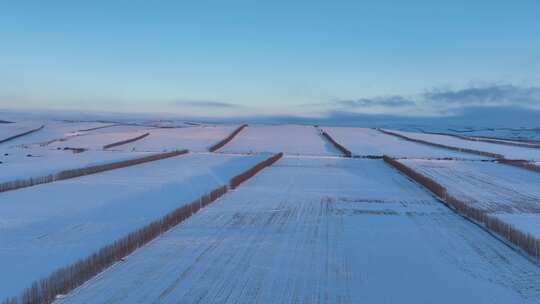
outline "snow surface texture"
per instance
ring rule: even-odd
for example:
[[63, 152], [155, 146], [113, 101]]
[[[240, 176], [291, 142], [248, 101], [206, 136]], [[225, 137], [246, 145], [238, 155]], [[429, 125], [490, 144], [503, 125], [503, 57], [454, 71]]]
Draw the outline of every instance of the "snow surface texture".
[[540, 174], [519, 168], [502, 164], [490, 162], [430, 161], [426, 160], [399, 160], [403, 163], [418, 172], [435, 180], [447, 189], [450, 194], [473, 206], [483, 210], [520, 229], [520, 230], [540, 238]]
[[330, 155], [337, 156], [342, 154], [333, 145], [321, 136], [315, 127], [307, 125], [276, 125], [270, 126], [254, 125], [250, 125], [242, 131], [229, 143], [223, 148], [219, 152], [230, 153], [249, 153], [268, 152], [277, 153], [281, 152], [291, 155], [299, 155], [326, 156]]
[[392, 157], [423, 158], [445, 158], [474, 159], [481, 158], [480, 156], [434, 147], [412, 142], [398, 138], [394, 136], [388, 135], [374, 129], [347, 127], [323, 127], [336, 141], [352, 151], [354, 155], [365, 156], [380, 156], [387, 155]]
[[45, 277], [58, 268], [68, 265], [86, 256], [175, 209], [220, 186], [227, 184], [230, 178], [244, 171], [263, 159], [263, 154], [259, 157], [212, 155], [195, 155], [191, 154], [73, 179], [2, 193], [0, 199], [0, 299], [18, 294], [35, 280]]
[[209, 147], [230, 135], [238, 126], [236, 125], [228, 125], [226, 126], [200, 126], [180, 128], [158, 128], [149, 130], [150, 135], [140, 140], [127, 144], [112, 148], [113, 150], [136, 151], [149, 151], [162, 152], [174, 150], [187, 149], [198, 152], [207, 151]]
[[536, 160], [540, 160], [540, 149], [506, 145], [477, 141], [464, 140], [453, 136], [434, 134], [419, 133], [390, 130], [390, 131], [410, 138], [417, 139], [458, 148], [463, 148], [492, 153], [503, 155], [506, 159]]
[[206, 303], [490, 303], [538, 303], [540, 299], [540, 269], [535, 265], [476, 226], [455, 214], [416, 185], [379, 160], [321, 159], [288, 158], [265, 170], [239, 188], [117, 264], [73, 292], [57, 303]]

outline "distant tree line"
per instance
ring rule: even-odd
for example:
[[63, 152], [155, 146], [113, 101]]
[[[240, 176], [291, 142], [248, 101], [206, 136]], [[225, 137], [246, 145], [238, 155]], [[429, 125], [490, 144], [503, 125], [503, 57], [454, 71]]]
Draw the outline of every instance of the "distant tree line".
[[526, 141], [524, 142], [510, 141], [487, 137], [474, 137], [457, 134], [437, 132], [431, 132], [423, 131], [423, 133], [431, 134], [435, 134], [456, 137], [465, 140], [479, 142], [486, 142], [490, 143], [506, 145], [511, 146], [515, 146], [529, 148], [534, 148], [539, 149], [540, 147], [537, 142]]
[[215, 144], [209, 148], [209, 152], [214, 152], [218, 150], [224, 146], [229, 142], [239, 133], [245, 128], [249, 125], [246, 124], [243, 124], [232, 132], [231, 134], [222, 140]]
[[407, 136], [386, 130], [380, 129], [379, 127], [378, 131], [388, 135], [394, 136], [405, 140], [419, 143], [436, 147], [446, 149], [452, 150], [460, 152], [479, 155], [494, 158], [501, 159], [505, 156], [498, 154], [489, 152], [474, 150], [472, 149], [455, 147], [442, 144], [435, 143], [419, 139], [412, 138]]
[[43, 129], [45, 126], [46, 125], [41, 125], [40, 127], [30, 130], [26, 132], [15, 135], [4, 139], [0, 139], [0, 144], [26, 135], [36, 132]]
[[36, 177], [0, 183], [0, 192], [4, 192], [46, 183], [78, 177], [126, 167], [144, 163], [168, 158], [188, 153], [188, 150], [178, 150], [169, 152], [151, 155], [133, 159], [120, 161], [106, 164], [98, 165], [75, 169], [61, 171], [61, 172], [40, 177]]
[[491, 215], [486, 211], [475, 207], [449, 194], [446, 188], [431, 178], [427, 177], [411, 168], [396, 160], [387, 156], [383, 156], [384, 161], [415, 181], [430, 190], [444, 202], [459, 213], [476, 222], [481, 224], [524, 251], [536, 259], [540, 259], [540, 240], [531, 234], [522, 231], [496, 217]]
[[236, 176], [231, 179], [230, 184], [231, 189], [233, 189], [237, 188], [240, 184], [249, 179], [265, 168], [271, 165], [280, 159], [283, 155], [283, 153], [278, 153], [265, 160], [244, 172]]
[[118, 146], [130, 143], [144, 138], [150, 135], [151, 134], [147, 132], [139, 136], [129, 139], [121, 141], [116, 142], [114, 143], [108, 144], [104, 146], [103, 147], [104, 150], [107, 149]]
[[87, 132], [96, 130], [106, 128], [117, 126], [121, 126], [121, 124], [117, 123], [113, 123], [115, 124], [110, 124], [102, 126], [99, 126], [91, 128], [83, 129], [77, 131], [79, 132]]
[[349, 158], [352, 157], [352, 152], [339, 143], [335, 140], [325, 131], [321, 129], [318, 129], [323, 137], [325, 138], [329, 141], [340, 151], [341, 151], [344, 156]]

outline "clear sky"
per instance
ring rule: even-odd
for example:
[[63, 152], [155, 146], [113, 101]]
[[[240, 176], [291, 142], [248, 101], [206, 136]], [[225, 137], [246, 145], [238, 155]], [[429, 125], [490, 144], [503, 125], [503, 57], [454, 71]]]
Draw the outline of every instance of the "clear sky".
[[139, 112], [170, 112], [216, 115], [266, 113], [308, 114], [334, 110], [348, 110], [356, 112], [430, 114], [443, 103], [462, 106], [484, 104], [487, 97], [497, 105], [520, 104], [524, 98], [526, 106], [537, 107], [540, 103], [540, 0], [364, 1], [53, 1], [0, 0], [0, 108], [72, 109]]

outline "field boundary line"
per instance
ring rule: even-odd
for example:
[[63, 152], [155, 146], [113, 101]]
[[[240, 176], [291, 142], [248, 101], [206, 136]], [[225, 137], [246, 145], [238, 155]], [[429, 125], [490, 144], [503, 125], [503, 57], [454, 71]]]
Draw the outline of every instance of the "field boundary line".
[[318, 126], [316, 124], [314, 127], [319, 131], [320, 135], [327, 140], [337, 149], [342, 153], [344, 157], [351, 158], [353, 153], [344, 146], [339, 143], [327, 132]]
[[230, 181], [230, 188], [233, 189], [237, 188], [241, 184], [254, 176], [259, 172], [265, 168], [273, 164], [283, 157], [283, 153], [282, 152], [275, 154], [269, 158], [259, 163], [253, 167], [242, 173], [233, 177]]
[[26, 179], [21, 179], [0, 183], [0, 193], [43, 184], [84, 176], [127, 167], [168, 158], [186, 154], [190, 151], [187, 150], [178, 150], [169, 152], [150, 155], [137, 158], [102, 164], [100, 165], [89, 166], [75, 169], [70, 169], [47, 175], [38, 177], [33, 177]]
[[515, 160], [505, 159], [501, 159], [497, 162], [504, 164], [516, 167], [535, 172], [540, 173], [540, 166], [534, 164], [528, 161], [524, 160]]
[[137, 136], [136, 137], [124, 140], [109, 144], [103, 146], [103, 150], [105, 150], [114, 147], [126, 144], [137, 141], [146, 137], [150, 135], [150, 133], [148, 132], [141, 135]]
[[31, 286], [24, 290], [20, 296], [4, 300], [1, 304], [50, 304], [61, 295], [65, 295], [74, 290], [115, 264], [124, 261], [129, 255], [178, 225], [196, 213], [203, 208], [219, 199], [229, 191], [229, 186], [232, 190], [259, 172], [279, 160], [284, 154], [278, 153], [260, 162], [251, 168], [231, 179], [229, 185], [223, 185], [204, 195], [188, 204], [176, 209], [119, 239], [110, 244], [103, 247], [96, 252], [76, 262], [55, 271], [45, 278], [34, 282]]
[[236, 129], [229, 135], [228, 136], [217, 143], [208, 148], [208, 151], [211, 152], [215, 152], [220, 149], [227, 144], [237, 136], [242, 130], [248, 126], [247, 124], [244, 124], [242, 125]]
[[121, 124], [115, 123], [107, 125], [104, 126], [101, 126], [85, 129], [78, 130], [77, 132], [88, 132], [100, 129], [108, 128], [116, 126], [121, 126]]
[[0, 140], [0, 144], [7, 142], [20, 137], [36, 132], [42, 130], [45, 126], [46, 125], [41, 125], [40, 127], [33, 129], [30, 130], [19, 134], [14, 135], [10, 137]]
[[401, 139], [409, 141], [427, 145], [451, 150], [466, 153], [479, 155], [494, 158], [501, 159], [505, 157], [503, 155], [494, 153], [465, 148], [461, 148], [432, 142], [424, 140], [412, 138], [407, 136], [386, 130], [379, 128], [375, 128], [380, 132], [389, 135], [397, 137]]
[[471, 141], [480, 142], [484, 142], [503, 145], [523, 147], [527, 148], [540, 149], [540, 145], [532, 143], [531, 144], [521, 143], [510, 139], [506, 141], [504, 139], [500, 139], [483, 137], [476, 137], [458, 134], [447, 133], [439, 132], [432, 132], [421, 130], [421, 132], [426, 134], [443, 135], [450, 136], [461, 139]]
[[449, 194], [447, 189], [435, 180], [420, 173], [399, 161], [388, 156], [384, 156], [383, 160], [388, 164], [420, 185], [427, 189], [453, 210], [457, 213], [477, 224], [490, 233], [494, 234], [515, 247], [537, 262], [540, 262], [540, 240], [531, 234], [524, 232], [505, 222], [478, 208], [471, 206], [466, 202], [459, 199]]

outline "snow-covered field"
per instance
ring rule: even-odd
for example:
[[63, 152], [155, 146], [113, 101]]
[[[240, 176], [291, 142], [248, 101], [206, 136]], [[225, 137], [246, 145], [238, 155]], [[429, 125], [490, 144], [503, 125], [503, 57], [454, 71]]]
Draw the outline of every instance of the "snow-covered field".
[[[141, 157], [152, 153], [131, 153], [115, 151], [86, 151], [82, 153], [74, 153], [70, 150], [64, 151], [63, 148], [69, 140], [85, 136], [78, 136], [87, 132], [93, 132], [84, 130], [111, 125], [102, 123], [77, 123], [49, 121], [24, 124], [30, 128], [46, 125], [42, 130], [0, 144], [0, 183], [21, 179], [34, 178], [57, 173], [64, 170], [79, 168]], [[96, 135], [89, 135], [90, 138]]]
[[25, 133], [38, 128], [41, 126], [39, 123], [33, 122], [19, 122], [17, 123], [1, 123], [0, 126], [0, 141], [2, 141], [17, 135]]
[[538, 303], [540, 299], [540, 268], [468, 221], [455, 214], [414, 184], [379, 160], [286, 158], [218, 201], [85, 284], [57, 303], [206, 303]]
[[515, 226], [523, 231], [540, 238], [540, 174], [519, 168], [498, 163], [486, 162], [411, 160], [399, 160], [418, 172], [435, 180], [447, 189], [450, 194]]
[[478, 156], [459, 152], [446, 149], [433, 147], [412, 142], [389, 135], [383, 133], [374, 129], [349, 127], [325, 127], [324, 129], [338, 142], [351, 150], [354, 155], [365, 156], [378, 156], [387, 155], [392, 157], [423, 158], [481, 158]]
[[484, 152], [488, 152], [502, 155], [503, 156], [508, 159], [536, 160], [540, 160], [540, 149], [514, 146], [478, 141], [473, 141], [461, 139], [453, 136], [410, 132], [391, 130], [390, 131], [410, 138], [417, 139], [453, 147], [460, 148], [470, 149]]
[[263, 157], [212, 155], [195, 155], [191, 154], [73, 179], [2, 193], [0, 199], [0, 299], [16, 295], [35, 280], [42, 278], [59, 268], [91, 254], [100, 248], [177, 208], [228, 182], [231, 177], [242, 172], [260, 161]]
[[[189, 149], [189, 154], [86, 176], [0, 193], [0, 300], [17, 295], [34, 281], [95, 252], [99, 249], [173, 210], [228, 182], [231, 177], [244, 171], [268, 156], [267, 152], [284, 152], [286, 157], [179, 225], [91, 280], [56, 303], [417, 303], [540, 303], [540, 267], [487, 232], [456, 214], [417, 185], [380, 160], [345, 158], [315, 127], [308, 125], [250, 125], [216, 153], [207, 152], [209, 147], [227, 137], [241, 124], [220, 125], [170, 120], [112, 120], [105, 122], [81, 122], [42, 120], [17, 122], [13, 117], [3, 117], [15, 124], [0, 124], [0, 140], [45, 125], [41, 130], [0, 144], [0, 183], [57, 173], [64, 170], [130, 159], [165, 151]], [[320, 126], [340, 144], [359, 156], [391, 156], [441, 183], [454, 195], [524, 231], [540, 237], [540, 173], [489, 161], [484, 157], [407, 141], [369, 128]], [[510, 159], [526, 159], [540, 166], [540, 149], [465, 140], [454, 137], [401, 131], [406, 136], [451, 146], [501, 154]], [[103, 151], [105, 145], [137, 137], [148, 132], [148, 137]], [[64, 147], [90, 149], [81, 153], [65, 152]]]
[[70, 137], [69, 139], [62, 141], [57, 141], [47, 146], [53, 148], [73, 148], [77, 149], [98, 150], [103, 150], [105, 146], [111, 144], [135, 138], [143, 135], [146, 132], [137, 132], [109, 133], [81, 135]]
[[[32, 122], [31, 125], [39, 127], [39, 126], [44, 125], [43, 129], [16, 139], [10, 141], [0, 145], [0, 147], [11, 147], [21, 145], [28, 145], [32, 144], [37, 145], [44, 143], [48, 143], [54, 140], [63, 139], [76, 134], [80, 133], [80, 130], [84, 130], [110, 125], [105, 123], [95, 122], [77, 122], [51, 121], [39, 121], [37, 122]], [[4, 124], [0, 125], [4, 127]]]
[[34, 178], [59, 173], [60, 171], [80, 168], [125, 160], [138, 158], [156, 153], [131, 153], [112, 151], [86, 151], [83, 153], [74, 153], [70, 151], [55, 150], [39, 147], [35, 147], [31, 149], [26, 149], [14, 148], [1, 150], [0, 159], [0, 168], [1, 172], [0, 179], [0, 183], [22, 179]]
[[225, 125], [223, 126], [196, 126], [181, 128], [157, 128], [149, 130], [150, 135], [140, 140], [127, 144], [112, 148], [115, 150], [132, 151], [152, 151], [161, 152], [182, 149], [188, 149], [191, 151], [207, 151], [209, 147], [220, 141], [228, 136], [239, 126], [235, 125]]
[[[234, 130], [237, 126], [202, 126], [179, 128], [152, 128], [143, 126], [121, 125], [115, 125], [108, 123], [86, 123], [44, 122], [46, 127], [44, 129], [0, 145], [0, 183], [20, 179], [25, 179], [58, 173], [63, 170], [72, 169], [130, 159], [138, 158], [153, 153], [184, 149], [189, 149], [195, 151], [206, 151], [208, 147], [226, 137]], [[147, 132], [152, 133], [148, 136], [137, 141], [108, 149], [114, 151], [102, 151], [104, 145], [139, 136]], [[81, 153], [74, 153], [70, 150], [64, 151], [64, 147], [89, 149]], [[25, 123], [26, 126], [39, 126], [38, 123], [31, 124]]]
[[525, 141], [533, 141], [540, 142], [540, 128], [491, 128], [489, 129], [477, 129], [445, 130], [443, 131], [447, 132], [460, 135], [480, 137], [494, 138], [514, 140]]
[[241, 132], [228, 144], [219, 151], [227, 153], [246, 153], [269, 152], [277, 153], [282, 152], [286, 154], [299, 155], [309, 155], [326, 156], [330, 155], [337, 156], [341, 154], [334, 146], [323, 138], [315, 127], [307, 125], [250, 125]]

